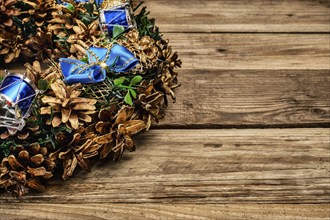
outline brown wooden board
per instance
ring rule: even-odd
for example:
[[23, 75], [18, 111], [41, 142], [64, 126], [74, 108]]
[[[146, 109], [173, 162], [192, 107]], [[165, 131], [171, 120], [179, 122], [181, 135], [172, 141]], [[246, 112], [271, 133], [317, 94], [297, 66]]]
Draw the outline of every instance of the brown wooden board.
[[173, 205], [157, 203], [153, 204], [110, 204], [106, 203], [100, 204], [96, 203], [78, 204], [68, 203], [70, 204], [41, 204], [33, 203], [25, 204], [6, 205], [0, 206], [1, 217], [7, 220], [26, 219], [31, 219], [38, 220], [45, 219], [62, 220], [64, 219], [69, 220], [114, 219], [112, 220], [130, 219], [139, 220], [152, 219], [156, 220], [163, 219], [187, 219], [191, 220], [218, 219], [231, 219], [235, 220], [252, 219], [258, 219], [263, 220], [267, 219], [290, 220], [302, 220], [311, 219], [315, 220], [326, 219], [329, 215], [329, 206], [326, 204], [246, 204], [227, 204], [223, 205], [211, 204], [205, 205], [177, 204]]
[[235, 70], [277, 70], [300, 69], [317, 70], [321, 69], [326, 70], [330, 70], [330, 36], [325, 34], [312, 34], [308, 35], [304, 34], [221, 34], [197, 33], [192, 34], [177, 33], [164, 34], [165, 38], [169, 38], [174, 50], [178, 51], [183, 61], [183, 65], [184, 69], [206, 69], [211, 70], [215, 69], [228, 70], [228, 69]]
[[257, 0], [250, 1], [244, 0], [236, 0], [232, 1], [224, 0], [210, 0], [206, 1], [196, 0], [146, 0], [145, 2], [153, 17], [157, 18], [157, 23], [163, 32], [252, 32], [270, 32], [274, 33], [279, 32], [323, 32], [325, 33], [330, 31], [330, 27], [329, 23], [330, 17], [329, 9], [330, 5], [329, 1], [325, 0], [318, 1], [316, 0]]
[[211, 70], [198, 69], [194, 70], [181, 70], [180, 80], [183, 85], [176, 90], [177, 100], [175, 104], [170, 103], [169, 108], [165, 111], [166, 115], [165, 119], [160, 121], [159, 127], [181, 128], [190, 127], [201, 128], [224, 127], [244, 127], [248, 126], [259, 127], [287, 127], [326, 126], [330, 124], [330, 76], [329, 71], [325, 70]]
[[[174, 51], [178, 51], [183, 63], [183, 70], [279, 70], [287, 70], [291, 69], [298, 70], [330, 70], [330, 36], [325, 34], [312, 34], [308, 35], [298, 34], [222, 34], [196, 33], [169, 33], [164, 35], [165, 38], [169, 38]], [[22, 68], [22, 64], [12, 64], [8, 67], [13, 70]], [[1, 69], [8, 68], [5, 64]]]
[[[179, 79], [182, 84], [176, 91], [178, 103], [170, 105], [166, 112], [166, 118], [153, 130], [137, 137], [137, 151], [132, 153], [125, 152], [123, 159], [119, 163], [107, 162], [96, 164], [91, 173], [80, 172], [67, 182], [58, 180], [50, 182], [44, 194], [31, 193], [20, 201], [4, 193], [0, 193], [0, 219], [263, 219], [330, 219], [330, 213], [330, 83], [330, 2], [323, 0], [257, 0], [253, 1], [237, 0], [186, 0], [146, 0], [146, 5], [156, 19], [165, 38], [169, 38], [174, 50], [178, 51], [184, 66], [179, 72]], [[23, 64], [12, 64], [0, 68], [23, 72]]]
[[330, 202], [329, 176], [330, 152], [329, 140], [330, 130], [326, 129], [254, 129], [178, 130], [154, 130], [137, 137], [137, 151], [133, 153], [126, 153], [121, 161], [115, 164], [108, 162], [94, 166], [91, 173], [81, 172], [67, 182], [59, 181], [51, 182], [44, 194], [33, 194], [26, 196], [22, 202], [4, 194], [0, 198], [0, 203], [11, 202], [14, 208], [15, 203], [28, 203], [32, 202], [49, 204], [63, 203], [72, 204], [99, 203], [103, 204], [120, 203], [213, 204], [249, 204], [253, 203], [282, 204], [318, 204]]

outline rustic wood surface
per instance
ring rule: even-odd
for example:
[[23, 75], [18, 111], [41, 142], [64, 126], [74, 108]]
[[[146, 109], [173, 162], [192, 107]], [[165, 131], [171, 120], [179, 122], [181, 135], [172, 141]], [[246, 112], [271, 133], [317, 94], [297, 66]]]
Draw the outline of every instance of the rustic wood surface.
[[245, 0], [208, 0], [204, 1], [198, 0], [151, 0], [147, 2], [153, 16], [158, 18], [158, 23], [165, 32], [193, 32], [268, 32], [295, 32], [299, 33], [312, 32], [330, 32], [329, 22], [330, 16], [329, 12], [330, 2], [326, 0], [255, 0], [251, 1]]
[[[146, 4], [166, 37], [170, 39], [174, 49], [178, 51], [184, 63], [180, 75], [182, 86], [177, 89], [177, 103], [170, 105], [165, 119], [151, 131], [136, 137], [138, 148], [136, 152], [125, 154], [123, 159], [117, 163], [108, 162], [95, 165], [91, 173], [81, 172], [67, 182], [58, 180], [50, 182], [45, 194], [31, 194], [19, 201], [4, 193], [0, 196], [0, 219], [330, 219], [330, 213], [330, 71], [330, 2], [323, 0], [258, 0], [254, 1], [212, 0], [203, 1], [191, 0], [145, 0]], [[23, 71], [21, 67], [13, 66], [9, 69]]]

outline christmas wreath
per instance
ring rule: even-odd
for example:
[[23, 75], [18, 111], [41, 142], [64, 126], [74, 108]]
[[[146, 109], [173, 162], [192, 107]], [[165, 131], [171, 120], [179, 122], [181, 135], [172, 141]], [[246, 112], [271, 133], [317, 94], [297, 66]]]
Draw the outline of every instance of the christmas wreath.
[[121, 0], [38, 0], [0, 0], [0, 62], [3, 66], [25, 62], [26, 74], [21, 74], [6, 70], [5, 74], [0, 74], [0, 188], [20, 197], [32, 190], [42, 192], [48, 180], [59, 175], [66, 181], [78, 169], [89, 171], [92, 163], [101, 160], [119, 160], [125, 150], [134, 151], [136, 147], [131, 136], [146, 130], [164, 116], [164, 110], [168, 103], [168, 95], [175, 101], [173, 89], [179, 86], [175, 69], [181, 66], [177, 53], [173, 53], [168, 41], [163, 39], [153, 19], [148, 18], [148, 13], [142, 2], [136, 2]]

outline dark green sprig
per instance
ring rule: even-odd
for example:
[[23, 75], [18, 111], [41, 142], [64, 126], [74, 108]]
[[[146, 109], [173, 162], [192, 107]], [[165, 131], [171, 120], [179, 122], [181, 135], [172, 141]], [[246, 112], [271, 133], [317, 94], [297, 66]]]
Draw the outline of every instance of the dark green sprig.
[[[139, 13], [135, 15], [135, 19], [137, 24], [137, 29], [139, 32], [141, 36], [149, 36], [155, 40], [160, 40], [161, 38], [162, 37], [160, 31], [159, 33], [159, 29], [155, 24], [155, 19], [152, 19], [148, 17], [149, 13], [150, 12], [146, 10], [146, 7], [143, 7]], [[142, 5], [140, 4], [133, 10], [135, 11]]]
[[1, 151], [0, 153], [7, 157], [10, 153], [12, 148], [14, 149], [17, 145], [15, 141], [1, 141], [0, 144], [0, 151]]

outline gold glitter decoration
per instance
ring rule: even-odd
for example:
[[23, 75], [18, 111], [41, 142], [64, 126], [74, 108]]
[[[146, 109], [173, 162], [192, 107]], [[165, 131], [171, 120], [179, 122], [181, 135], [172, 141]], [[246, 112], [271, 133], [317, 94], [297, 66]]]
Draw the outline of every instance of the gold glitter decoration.
[[124, 4], [127, 2], [124, 0], [106, 0], [101, 4], [101, 8], [106, 9], [113, 8]]

